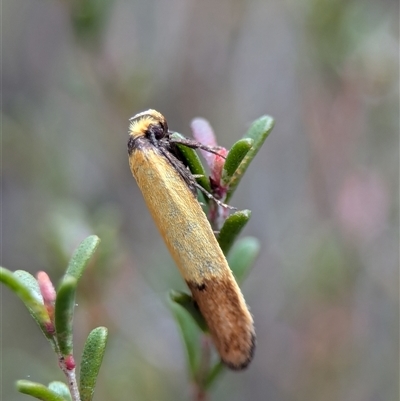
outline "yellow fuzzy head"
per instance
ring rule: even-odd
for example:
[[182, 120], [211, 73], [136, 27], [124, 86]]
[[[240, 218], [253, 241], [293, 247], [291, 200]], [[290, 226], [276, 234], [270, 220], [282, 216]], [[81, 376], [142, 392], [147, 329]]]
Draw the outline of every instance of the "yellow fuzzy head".
[[148, 135], [151, 128], [156, 128], [156, 136], [158, 140], [168, 134], [168, 127], [167, 122], [165, 118], [162, 114], [155, 110], [149, 108], [149, 110], [139, 113], [134, 116], [130, 118], [129, 135], [134, 138]]

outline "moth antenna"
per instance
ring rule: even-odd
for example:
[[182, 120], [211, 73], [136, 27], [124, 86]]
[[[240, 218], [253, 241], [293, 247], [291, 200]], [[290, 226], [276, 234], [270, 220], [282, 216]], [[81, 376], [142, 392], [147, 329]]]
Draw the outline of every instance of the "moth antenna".
[[170, 142], [180, 144], [188, 147], [194, 149], [201, 149], [214, 154], [223, 158], [224, 160], [227, 157], [223, 155], [218, 152], [215, 148], [204, 145], [199, 142], [188, 139], [187, 138], [183, 139], [170, 138]]

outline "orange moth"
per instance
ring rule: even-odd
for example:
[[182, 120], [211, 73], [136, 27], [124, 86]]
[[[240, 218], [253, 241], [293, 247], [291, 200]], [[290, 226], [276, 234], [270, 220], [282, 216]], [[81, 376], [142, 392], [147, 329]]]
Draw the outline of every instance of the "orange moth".
[[[198, 186], [193, 176], [180, 159], [174, 140], [170, 136], [166, 120], [163, 115], [153, 109], [134, 115], [130, 120], [128, 148], [130, 169], [142, 193], [148, 208], [166, 244], [206, 322], [216, 348], [223, 362], [231, 369], [239, 370], [248, 366], [253, 356], [255, 345], [255, 334], [253, 320], [240, 290], [216, 239], [210, 224], [197, 199], [196, 190]], [[178, 141], [187, 146], [205, 148], [201, 144], [188, 140]]]

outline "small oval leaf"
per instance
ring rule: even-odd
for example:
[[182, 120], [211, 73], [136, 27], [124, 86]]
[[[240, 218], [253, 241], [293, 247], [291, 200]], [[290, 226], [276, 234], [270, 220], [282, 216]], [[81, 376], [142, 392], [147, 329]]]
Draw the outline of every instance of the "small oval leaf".
[[80, 382], [79, 387], [80, 391], [81, 401], [91, 401], [93, 397], [95, 386], [100, 368], [103, 358], [108, 336], [108, 330], [104, 327], [98, 327], [91, 331], [86, 341], [82, 355], [82, 359], [80, 371]]
[[233, 246], [227, 257], [229, 265], [238, 283], [242, 283], [244, 279], [247, 275], [252, 267], [259, 253], [260, 248], [260, 244], [257, 238], [251, 237], [246, 237], [237, 241]]
[[228, 216], [223, 225], [220, 231], [217, 239], [222, 250], [225, 255], [228, 253], [237, 237], [240, 233], [249, 220], [251, 216], [251, 210], [243, 210], [241, 211], [237, 211]]
[[223, 184], [227, 184], [239, 166], [246, 155], [252, 147], [254, 142], [251, 138], [243, 138], [236, 142], [229, 151], [229, 152], [226, 158], [225, 163], [223, 168], [222, 179]]
[[263, 116], [252, 123], [248, 131], [244, 137], [253, 140], [253, 145], [244, 158], [235, 172], [232, 176], [228, 184], [229, 189], [226, 197], [225, 202], [228, 203], [239, 183], [241, 179], [251, 162], [254, 158], [263, 144], [265, 140], [269, 135], [274, 125], [274, 119], [269, 116]]
[[[188, 166], [192, 174], [200, 176], [196, 179], [197, 183], [203, 187], [203, 188], [209, 192], [211, 192], [211, 189], [209, 181], [207, 177], [207, 174], [198, 155], [195, 150], [186, 146], [182, 144], [176, 143], [176, 145], [186, 162], [185, 164]], [[172, 138], [181, 139], [185, 137], [180, 134], [175, 133], [171, 135]]]
[[100, 242], [100, 240], [96, 235], [92, 235], [83, 240], [74, 253], [69, 263], [68, 267], [66, 271], [66, 275], [74, 277], [77, 280], [79, 280], [83, 273], [90, 259], [96, 250]]
[[24, 394], [31, 395], [31, 396], [43, 401], [66, 401], [66, 399], [52, 390], [42, 384], [26, 380], [17, 380], [16, 384], [18, 391]]
[[200, 310], [196, 307], [192, 296], [184, 292], [179, 291], [171, 290], [170, 295], [171, 300], [182, 306], [191, 316], [203, 332], [208, 332], [208, 328], [203, 316], [200, 312]]
[[37, 279], [31, 274], [30, 273], [23, 270], [17, 270], [12, 273], [19, 279], [17, 280], [21, 281], [28, 288], [29, 288], [32, 294], [37, 300], [39, 303], [44, 304], [42, 295], [40, 291], [39, 285]]
[[180, 330], [185, 347], [188, 366], [191, 374], [191, 378], [194, 380], [197, 375], [201, 358], [200, 338], [201, 332], [194, 320], [183, 306], [173, 301], [169, 301], [169, 305]]
[[208, 373], [208, 375], [206, 378], [204, 385], [206, 389], [210, 388], [212, 385], [220, 375], [222, 373], [226, 370], [226, 365], [221, 361], [219, 361], [212, 367]]
[[58, 381], [54, 381], [50, 383], [49, 382], [48, 388], [56, 393], [62, 397], [66, 401], [72, 401], [71, 395], [67, 385], [65, 383]]
[[59, 287], [57, 294], [55, 306], [55, 323], [57, 339], [61, 354], [65, 356], [71, 355], [73, 350], [73, 334], [72, 325], [75, 303], [75, 296], [77, 281], [74, 277], [69, 276], [65, 276]]
[[[29, 273], [25, 272], [26, 274], [23, 282], [18, 276], [19, 274], [21, 277], [21, 270], [17, 275], [10, 271], [10, 270], [0, 267], [0, 281], [9, 287], [23, 302], [28, 309], [30, 313], [38, 323], [45, 335], [49, 338], [49, 334], [45, 331], [45, 324], [50, 323], [50, 319], [46, 309], [43, 303], [43, 299], [39, 299], [36, 289], [32, 290], [32, 284], [31, 279], [27, 280], [26, 278]], [[35, 279], [31, 276], [34, 281]]]

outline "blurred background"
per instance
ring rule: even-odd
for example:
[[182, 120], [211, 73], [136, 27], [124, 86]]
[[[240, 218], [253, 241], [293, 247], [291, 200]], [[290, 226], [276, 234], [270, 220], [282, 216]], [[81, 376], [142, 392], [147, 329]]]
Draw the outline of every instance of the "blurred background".
[[[2, 265], [10, 270], [46, 271], [57, 284], [75, 247], [89, 234], [97, 234], [102, 240], [94, 261], [79, 285], [75, 321], [75, 352], [78, 360], [88, 331], [99, 325], [109, 327], [110, 337], [95, 396], [95, 400], [189, 400], [191, 392], [180, 335], [166, 303], [168, 290], [185, 288], [157, 231], [129, 169], [126, 145], [129, 116], [152, 107], [165, 114], [170, 128], [190, 137], [190, 121], [199, 116], [210, 120], [221, 145], [228, 147], [241, 138], [253, 120], [267, 113], [276, 119], [275, 128], [245, 175], [231, 203], [238, 208], [252, 210], [253, 216], [243, 234], [259, 238], [262, 252], [242, 289], [255, 319], [259, 342], [253, 363], [244, 373], [226, 373], [213, 389], [211, 400], [253, 400], [290, 401], [315, 400], [384, 401], [399, 400], [399, 59], [398, 2], [393, 0], [213, 1], [4, 0], [2, 7], [3, 54], [2, 59]], [[15, 391], [14, 380], [25, 378], [46, 383], [55, 379], [63, 380], [55, 355], [18, 298], [6, 288], [2, 289], [2, 399], [12, 401], [27, 399]]]

